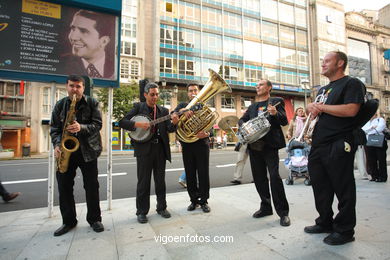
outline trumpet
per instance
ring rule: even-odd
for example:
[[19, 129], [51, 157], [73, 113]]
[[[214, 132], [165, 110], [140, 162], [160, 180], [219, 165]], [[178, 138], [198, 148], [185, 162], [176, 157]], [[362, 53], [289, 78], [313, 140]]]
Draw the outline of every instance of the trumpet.
[[[308, 117], [307, 118], [302, 131], [300, 135], [298, 136], [297, 141], [302, 142], [304, 142], [303, 141], [305, 137], [309, 138], [312, 136], [315, 126], [319, 119], [318, 115], [313, 119], [311, 119], [312, 113], [309, 113]], [[317, 96], [314, 102], [315, 103], [325, 103], [326, 100], [325, 89], [323, 89], [322, 93]]]

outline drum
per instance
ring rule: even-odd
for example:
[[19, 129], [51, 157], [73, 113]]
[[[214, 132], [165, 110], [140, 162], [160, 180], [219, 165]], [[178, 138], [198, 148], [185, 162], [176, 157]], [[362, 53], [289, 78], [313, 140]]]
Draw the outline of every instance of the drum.
[[264, 136], [269, 132], [271, 126], [269, 122], [266, 117], [266, 114], [263, 113], [256, 117], [244, 123], [240, 128], [238, 132], [238, 137], [241, 143], [252, 143], [258, 140]]

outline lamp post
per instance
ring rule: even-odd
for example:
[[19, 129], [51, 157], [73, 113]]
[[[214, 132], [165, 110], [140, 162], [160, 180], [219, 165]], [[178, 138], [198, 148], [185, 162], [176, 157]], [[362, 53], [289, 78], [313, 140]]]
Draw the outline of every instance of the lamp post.
[[309, 87], [309, 81], [306, 79], [302, 79], [301, 82], [302, 87], [304, 90], [304, 104], [306, 110], [307, 102], [307, 97], [306, 92]]

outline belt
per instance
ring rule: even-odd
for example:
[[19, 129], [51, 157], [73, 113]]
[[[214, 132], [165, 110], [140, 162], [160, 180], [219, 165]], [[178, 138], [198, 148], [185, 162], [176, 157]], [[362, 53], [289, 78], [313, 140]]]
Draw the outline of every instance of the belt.
[[157, 137], [156, 139], [152, 139], [151, 142], [153, 144], [158, 144], [159, 143], [159, 139]]

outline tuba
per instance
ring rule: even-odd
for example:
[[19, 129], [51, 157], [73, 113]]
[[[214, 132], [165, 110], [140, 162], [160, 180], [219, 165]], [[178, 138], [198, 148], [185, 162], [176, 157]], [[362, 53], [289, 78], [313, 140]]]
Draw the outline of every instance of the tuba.
[[70, 155], [74, 152], [78, 150], [79, 146], [79, 140], [75, 137], [71, 135], [70, 134], [66, 129], [69, 125], [73, 124], [75, 120], [76, 114], [75, 108], [77, 100], [76, 95], [73, 95], [73, 96], [69, 111], [67, 113], [66, 119], [63, 126], [63, 130], [60, 148], [61, 152], [60, 156], [57, 160], [57, 169], [60, 173], [64, 173], [67, 171], [69, 163]]
[[196, 134], [201, 131], [205, 131], [211, 128], [219, 116], [217, 112], [213, 111], [208, 107], [205, 104], [209, 99], [213, 97], [218, 93], [225, 91], [231, 94], [231, 89], [230, 87], [221, 76], [211, 69], [209, 69], [210, 76], [207, 82], [198, 94], [191, 101], [186, 107], [185, 109], [189, 109], [199, 102], [202, 106], [202, 108], [193, 112], [195, 113], [188, 120], [184, 114], [180, 118], [177, 127], [177, 135], [178, 139], [186, 143], [192, 143], [198, 140]]

